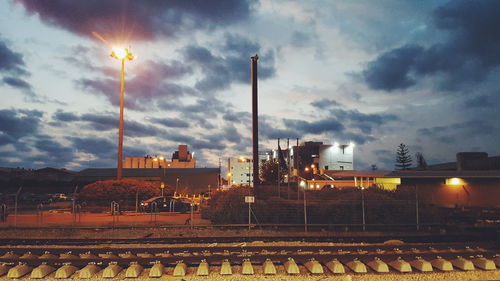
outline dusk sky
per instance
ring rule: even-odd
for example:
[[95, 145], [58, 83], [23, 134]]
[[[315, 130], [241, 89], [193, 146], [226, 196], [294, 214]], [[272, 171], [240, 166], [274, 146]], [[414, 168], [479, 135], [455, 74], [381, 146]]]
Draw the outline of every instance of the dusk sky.
[[262, 150], [276, 148], [278, 138], [320, 141], [328, 144], [352, 142], [356, 143], [354, 165], [357, 170], [369, 169], [373, 163], [380, 169], [394, 169], [395, 151], [399, 143], [407, 143], [412, 154], [421, 151], [429, 164], [455, 160], [455, 153], [463, 151], [484, 151], [491, 155], [500, 155], [499, 105], [500, 97], [500, 1], [381, 0], [305, 1], [255, 1], [245, 0], [197, 1], [178, 0], [162, 1], [89, 0], [81, 1], [53, 0], [9, 0], [0, 2], [0, 166], [34, 168], [50, 167], [80, 170], [90, 167], [116, 167], [119, 102], [119, 84], [120, 62], [110, 57], [111, 45], [130, 46], [137, 59], [126, 63], [124, 156], [164, 155], [170, 157], [179, 144], [187, 144], [198, 160], [198, 167], [217, 167], [220, 157], [225, 167], [228, 158], [251, 154], [251, 110], [250, 57], [259, 53], [259, 124], [260, 146]]

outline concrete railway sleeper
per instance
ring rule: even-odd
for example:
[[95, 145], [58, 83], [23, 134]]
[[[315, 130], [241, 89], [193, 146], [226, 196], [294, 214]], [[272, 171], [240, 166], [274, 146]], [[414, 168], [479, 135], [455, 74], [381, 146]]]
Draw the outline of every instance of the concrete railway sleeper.
[[[51, 265], [44, 263], [37, 266], [27, 265], [32, 261], [21, 262], [17, 264], [9, 263], [1, 263], [0, 268], [0, 276], [5, 276], [12, 279], [16, 279], [28, 276], [32, 279], [43, 279], [52, 274], [54, 278], [71, 278], [75, 277], [85, 279], [94, 277], [111, 278], [116, 278], [121, 274], [127, 278], [138, 278], [142, 275], [153, 277], [160, 277], [164, 275], [170, 275], [176, 277], [180, 277], [188, 275], [208, 276], [215, 272], [221, 275], [231, 275], [236, 274], [251, 275], [258, 274], [273, 275], [278, 274], [275, 267], [283, 267], [282, 274], [297, 275], [305, 273], [313, 275], [334, 274], [362, 274], [371, 272], [382, 273], [436, 272], [478, 270], [497, 270], [498, 264], [491, 263], [489, 269], [477, 267], [478, 263], [474, 262], [477, 258], [466, 259], [462, 257], [450, 257], [446, 258], [438, 257], [433, 260], [429, 257], [423, 261], [430, 261], [432, 266], [426, 269], [413, 265], [415, 260], [422, 261], [423, 257], [404, 258], [398, 257], [387, 262], [379, 258], [358, 258], [339, 260], [335, 257], [329, 257], [330, 261], [316, 259], [309, 257], [303, 260], [299, 260], [289, 257], [283, 262], [268, 257], [264, 262], [259, 262], [249, 259], [238, 261], [231, 259], [222, 259], [218, 261], [208, 262], [204, 259], [188, 263], [182, 260], [178, 260], [175, 264], [158, 261], [151, 262], [141, 261], [134, 261], [127, 263], [114, 261], [110, 262], [89, 262], [85, 265], [76, 265], [55, 263]], [[456, 262], [463, 262], [464, 259], [471, 264], [465, 270]], [[404, 265], [400, 267], [394, 265], [386, 266], [395, 263]], [[148, 265], [143, 266], [138, 263], [142, 262]], [[441, 263], [435, 263], [437, 259]], [[337, 265], [332, 266], [333, 262]]]
[[494, 245], [483, 244], [479, 245], [440, 244], [426, 245], [407, 244], [396, 246], [379, 245], [321, 246], [314, 245], [292, 246], [251, 246], [189, 247], [171, 248], [166, 247], [150, 248], [117, 247], [93, 248], [84, 247], [67, 249], [52, 247], [35, 248], [31, 247], [2, 247], [4, 253], [0, 258], [0, 277], [15, 279], [25, 277], [33, 279], [41, 279], [51, 276], [55, 278], [90, 278], [97, 276], [104, 278], [137, 278], [141, 276], [158, 277], [165, 275], [180, 277], [188, 275], [207, 276], [216, 273], [222, 275], [241, 274], [245, 275], [306, 274], [314, 275], [335, 274], [396, 273], [427, 272], [468, 271], [480, 270], [485, 271], [499, 270], [500, 259]]

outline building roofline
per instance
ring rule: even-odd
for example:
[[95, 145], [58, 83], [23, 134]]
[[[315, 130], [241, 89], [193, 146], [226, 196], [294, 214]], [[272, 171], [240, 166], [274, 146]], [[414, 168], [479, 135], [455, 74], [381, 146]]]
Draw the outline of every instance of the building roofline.
[[500, 178], [500, 170], [473, 170], [463, 171], [441, 170], [437, 171], [425, 170], [421, 170], [387, 171], [340, 171], [326, 170], [325, 174], [334, 178], [343, 177], [363, 177], [386, 178], [450, 178], [454, 177], [461, 178]]

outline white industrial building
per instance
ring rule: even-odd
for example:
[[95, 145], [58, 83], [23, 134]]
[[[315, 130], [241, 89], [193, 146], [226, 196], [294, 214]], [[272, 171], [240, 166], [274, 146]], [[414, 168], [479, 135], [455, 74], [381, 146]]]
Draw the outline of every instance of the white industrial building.
[[[292, 171], [296, 170], [295, 174], [301, 175], [304, 171], [305, 168], [310, 168], [322, 170], [354, 170], [353, 155], [355, 146], [353, 143], [345, 144], [340, 144], [336, 143], [332, 144], [324, 144], [321, 142], [316, 142], [308, 141], [295, 146], [291, 146], [287, 149], [286, 147], [281, 150], [285, 162], [290, 163], [290, 170]], [[278, 151], [273, 149], [273, 158], [278, 160]]]
[[323, 145], [323, 144], [319, 146], [319, 156], [316, 162], [320, 170], [354, 170], [353, 157], [354, 147], [354, 143], [346, 144], [341, 144], [335, 143], [332, 145]]
[[[228, 158], [228, 181], [229, 185], [248, 185], [253, 186], [253, 159], [249, 156], [243, 156], [239, 157]], [[262, 163], [271, 159], [271, 152], [259, 152], [259, 163]]]

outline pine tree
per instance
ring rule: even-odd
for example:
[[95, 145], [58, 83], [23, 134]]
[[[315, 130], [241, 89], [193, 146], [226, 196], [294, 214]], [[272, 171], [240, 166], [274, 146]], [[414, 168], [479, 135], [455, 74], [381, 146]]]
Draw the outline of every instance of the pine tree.
[[402, 143], [398, 146], [397, 151], [396, 162], [395, 166], [397, 170], [407, 170], [412, 164], [412, 159], [407, 146], [403, 143]]
[[280, 173], [279, 174], [280, 178], [280, 182], [283, 182], [284, 176], [287, 172], [287, 170], [280, 165], [279, 166], [279, 162], [274, 159], [266, 161], [261, 165], [260, 170], [260, 177], [262, 181], [263, 182], [269, 184], [274, 184], [277, 182], [278, 178], [278, 169], [280, 169]]

